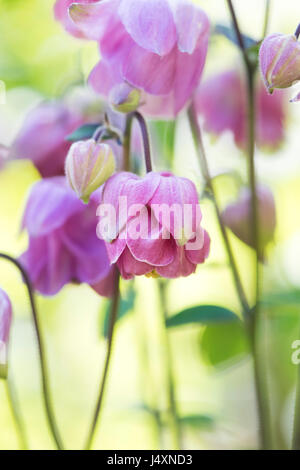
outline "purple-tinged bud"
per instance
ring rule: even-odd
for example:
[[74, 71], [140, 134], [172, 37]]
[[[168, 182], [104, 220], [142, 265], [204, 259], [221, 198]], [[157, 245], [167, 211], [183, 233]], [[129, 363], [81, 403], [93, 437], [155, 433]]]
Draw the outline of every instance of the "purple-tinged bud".
[[10, 300], [6, 293], [0, 288], [0, 378], [6, 378], [7, 374], [8, 354], [8, 346], [10, 329], [11, 325], [12, 315], [12, 308]]
[[129, 113], [135, 111], [138, 107], [140, 103], [141, 93], [138, 89], [134, 88], [126, 83], [122, 83], [122, 84], [115, 86], [111, 91], [109, 96], [109, 100], [110, 104], [114, 110], [123, 113]]
[[[227, 208], [223, 211], [222, 218], [224, 222], [238, 238], [249, 246], [254, 247], [253, 236], [251, 226], [251, 214], [252, 210], [251, 197], [251, 191], [247, 188], [243, 188], [238, 197], [237, 201], [227, 206]], [[274, 198], [272, 192], [265, 186], [259, 185], [257, 189], [257, 199], [259, 230], [259, 238], [260, 250], [263, 250], [269, 242], [273, 240], [276, 224], [276, 211]]]
[[115, 171], [115, 158], [112, 149], [108, 144], [98, 143], [93, 139], [91, 139], [84, 141], [79, 141], [72, 144], [66, 159], [65, 170], [66, 176], [70, 186], [82, 200], [86, 203], [89, 201], [89, 196], [105, 182]]
[[275, 88], [287, 88], [291, 86], [300, 79], [300, 45], [295, 35], [273, 34], [264, 39], [260, 48], [259, 57], [260, 67], [264, 81], [269, 93], [272, 93]]

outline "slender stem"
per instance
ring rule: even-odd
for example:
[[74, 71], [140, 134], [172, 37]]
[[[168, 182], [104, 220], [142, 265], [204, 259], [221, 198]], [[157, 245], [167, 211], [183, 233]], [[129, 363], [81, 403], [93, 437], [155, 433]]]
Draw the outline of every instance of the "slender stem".
[[244, 42], [243, 36], [240, 29], [235, 11], [233, 5], [232, 0], [227, 0], [228, 7], [230, 11], [233, 24], [237, 37], [238, 42], [244, 58], [245, 63], [249, 66], [250, 66], [250, 64], [246, 49]]
[[249, 223], [251, 227], [253, 244], [255, 249], [255, 301], [254, 306], [251, 312], [251, 320], [248, 329], [253, 356], [255, 385], [259, 423], [260, 441], [260, 447], [264, 449], [271, 448], [271, 439], [269, 427], [270, 421], [270, 408], [266, 381], [261, 369], [261, 359], [259, 355], [258, 345], [259, 340], [260, 306], [259, 302], [260, 298], [260, 282], [259, 259], [260, 252], [259, 229], [258, 207], [257, 194], [257, 187], [255, 167], [255, 78], [256, 68], [249, 60], [244, 44], [233, 5], [231, 0], [227, 0], [228, 5], [237, 36], [239, 40], [240, 47], [244, 62], [247, 75], [248, 118], [248, 164], [249, 184], [251, 192], [251, 214]]
[[249, 320], [249, 306], [242, 284], [231, 246], [228, 236], [227, 231], [222, 219], [218, 205], [216, 195], [210, 174], [205, 151], [203, 143], [201, 129], [198, 120], [196, 110], [194, 104], [191, 105], [188, 111], [188, 115], [194, 141], [200, 165], [207, 187], [211, 194], [217, 218], [223, 239], [228, 258], [229, 263], [239, 299], [241, 304], [245, 320]]
[[130, 167], [130, 157], [131, 143], [132, 125], [133, 121], [134, 113], [131, 113], [127, 115], [126, 119], [126, 123], [123, 142], [123, 167], [125, 171], [129, 171]]
[[26, 271], [20, 263], [14, 258], [6, 254], [0, 253], [0, 257], [14, 264], [21, 273], [27, 288], [31, 307], [32, 314], [38, 345], [41, 373], [42, 381], [43, 395], [46, 413], [48, 421], [53, 437], [58, 449], [63, 450], [63, 443], [57, 426], [52, 404], [52, 402], [49, 385], [48, 371], [46, 363], [45, 350], [38, 317], [31, 281]]
[[171, 428], [174, 442], [175, 450], [179, 450], [182, 449], [182, 431], [178, 414], [176, 399], [176, 394], [175, 383], [173, 373], [173, 365], [171, 347], [169, 335], [166, 326], [165, 326], [168, 314], [167, 309], [166, 289], [166, 285], [164, 281], [159, 281], [159, 290], [164, 322], [163, 329], [165, 350], [166, 370], [168, 386], [169, 413], [171, 424]]
[[24, 450], [28, 450], [29, 446], [27, 436], [23, 419], [20, 409], [17, 397], [15, 388], [11, 378], [5, 379], [5, 385], [7, 396], [8, 402], [10, 406], [16, 429], [18, 437], [20, 449]]
[[292, 446], [292, 450], [300, 450], [300, 365], [298, 365], [297, 368], [296, 390], [295, 406], [294, 417], [293, 431]]
[[298, 40], [300, 33], [300, 24], [299, 24], [295, 32], [295, 35], [297, 39]]
[[115, 327], [116, 322], [117, 318], [120, 298], [119, 283], [119, 272], [115, 268], [114, 291], [111, 303], [110, 317], [108, 335], [108, 342], [106, 356], [100, 387], [99, 393], [93, 416], [92, 422], [89, 430], [88, 435], [85, 446], [85, 450], [89, 450], [92, 445], [100, 413], [102, 408], [104, 395], [105, 390], [107, 381], [112, 350]]
[[264, 26], [263, 27], [263, 34], [262, 36], [263, 38], [267, 36], [269, 24], [270, 16], [270, 11], [271, 1], [269, 0], [265, 0], [266, 3], [265, 8]]
[[146, 122], [143, 116], [138, 111], [134, 111], [134, 116], [137, 120], [139, 124], [141, 130], [143, 142], [145, 157], [145, 161], [146, 169], [147, 173], [152, 171], [151, 149], [149, 136]]

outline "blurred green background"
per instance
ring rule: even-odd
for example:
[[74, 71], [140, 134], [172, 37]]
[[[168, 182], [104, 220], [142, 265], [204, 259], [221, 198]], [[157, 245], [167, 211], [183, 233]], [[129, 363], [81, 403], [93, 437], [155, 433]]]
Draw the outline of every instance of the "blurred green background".
[[[278, 221], [275, 244], [270, 248], [264, 269], [263, 348], [261, 359], [265, 361], [267, 379], [272, 400], [276, 442], [283, 447], [288, 445], [291, 430], [295, 369], [291, 362], [291, 342], [300, 338], [300, 309], [297, 302], [300, 285], [300, 143], [299, 139], [300, 105], [291, 105], [286, 144], [274, 155], [257, 154], [259, 179], [271, 186], [275, 193]], [[227, 327], [214, 329], [196, 325], [170, 329], [179, 412], [183, 419], [184, 445], [187, 449], [250, 448], [257, 446], [257, 431], [251, 361], [245, 354], [241, 361], [230, 360], [231, 356], [243, 350], [243, 340], [238, 332]], [[148, 407], [164, 410], [167, 405], [164, 343], [157, 283], [154, 279], [139, 278], [133, 283], [137, 293], [134, 307], [117, 325], [112, 364], [101, 422], [93, 447], [101, 449], [143, 449], [170, 448], [171, 442], [167, 427], [160, 431]], [[83, 83], [98, 57], [96, 45], [77, 40], [66, 34], [53, 18], [53, 0], [0, 0], [0, 79], [6, 84], [6, 103], [0, 106], [0, 143], [9, 145], [21, 124], [27, 111], [43, 99], [60, 96], [71, 84]], [[54, 298], [38, 298], [39, 311], [46, 342], [55, 408], [67, 447], [73, 449], [80, 448], [86, 435], [96, 397], [105, 351], [105, 343], [102, 332], [106, 301], [100, 298], [87, 286], [67, 286]], [[31, 321], [28, 300], [19, 275], [12, 266], [0, 261], [0, 284], [10, 295], [15, 310], [10, 349], [10, 371], [16, 386], [31, 449], [51, 449], [53, 444], [48, 432], [42, 403], [36, 339]], [[204, 223], [212, 238], [211, 254], [207, 263], [188, 279], [173, 280], [167, 287], [170, 315], [174, 314], [187, 307], [203, 304], [221, 305], [239, 313], [239, 308], [211, 203], [203, 200]], [[26, 246], [26, 236], [20, 233], [20, 222], [29, 187], [40, 176], [28, 161], [10, 162], [0, 174], [0, 250], [18, 256]], [[246, 159], [235, 146], [231, 135], [227, 133], [216, 142], [205, 134], [205, 142], [212, 171], [236, 170], [245, 175]], [[201, 177], [185, 115], [179, 118], [173, 169], [176, 173], [192, 178], [201, 190]], [[291, 33], [296, 29], [299, 10], [299, 0], [272, 0], [270, 30]], [[259, 40], [263, 24], [264, 4], [263, 0], [240, 0], [235, 2], [242, 27], [245, 32]], [[222, 37], [211, 41], [206, 69], [206, 75], [239, 61], [238, 51]], [[3, 384], [0, 380], [0, 449], [18, 448], [18, 441]], [[246, 289], [251, 296], [252, 251], [232, 236], [232, 241]], [[228, 23], [227, 2], [220, 0], [198, 0], [214, 23]], [[220, 202], [223, 207], [236, 191], [234, 180], [225, 177], [218, 180]], [[122, 283], [122, 291], [126, 293], [128, 283]]]

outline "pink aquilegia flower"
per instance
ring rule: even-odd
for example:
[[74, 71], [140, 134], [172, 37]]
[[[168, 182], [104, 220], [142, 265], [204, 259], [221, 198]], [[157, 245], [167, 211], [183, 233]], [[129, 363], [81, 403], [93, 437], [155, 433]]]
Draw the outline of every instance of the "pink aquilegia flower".
[[[244, 77], [240, 71], [236, 69], [232, 69], [209, 78], [200, 86], [196, 96], [196, 106], [198, 111], [204, 118], [204, 126], [205, 130], [217, 136], [228, 130], [233, 133], [236, 145], [245, 150], [247, 146], [247, 95], [246, 82]], [[273, 151], [279, 147], [284, 138], [284, 126], [286, 118], [285, 93], [281, 91], [272, 96], [268, 94], [261, 80], [259, 78], [256, 83], [256, 106], [257, 110], [256, 123], [256, 140], [257, 144], [262, 150]]]
[[[243, 188], [238, 197], [237, 201], [227, 206], [227, 208], [223, 211], [222, 216], [224, 222], [240, 240], [252, 247], [254, 245], [252, 237], [251, 222], [251, 191], [247, 188]], [[269, 188], [263, 185], [259, 185], [257, 189], [258, 205], [258, 213], [260, 232], [260, 249], [263, 250], [273, 239], [276, 226], [276, 209], [273, 195]]]
[[300, 44], [295, 35], [273, 34], [264, 39], [260, 48], [259, 56], [260, 68], [267, 89], [271, 94], [275, 88], [286, 88], [291, 86], [296, 82], [300, 80]]
[[114, 154], [110, 146], [104, 143], [98, 143], [93, 139], [87, 139], [89, 140], [75, 142], [71, 147], [67, 156], [65, 167], [66, 176], [70, 186], [75, 192], [79, 198], [88, 203], [91, 194], [101, 186], [114, 172], [116, 167]]
[[[70, 17], [66, 14], [66, 7], [71, 3], [64, 0], [58, 0], [56, 4], [56, 15], [63, 23], [68, 31], [78, 36], [78, 30], [86, 38], [98, 41], [102, 59], [92, 72], [89, 80], [94, 89], [104, 96], [108, 96], [112, 88], [125, 81], [132, 86], [143, 91], [146, 104], [140, 109], [153, 115], [174, 116], [186, 105], [199, 82], [206, 58], [209, 34], [209, 21], [205, 13], [187, 0], [102, 0], [95, 2], [83, 2], [74, 4], [69, 8]], [[74, 24], [75, 30], [69, 26], [71, 17]]]
[[98, 212], [100, 219], [97, 229], [98, 236], [106, 241], [107, 252], [111, 263], [116, 263], [123, 278], [130, 279], [137, 275], [148, 275], [175, 278], [182, 276], [187, 276], [195, 272], [197, 265], [203, 263], [209, 254], [210, 242], [208, 234], [201, 226], [201, 213], [196, 188], [190, 180], [174, 176], [170, 173], [160, 173], [150, 172], [143, 179], [131, 173], [122, 172], [114, 175], [105, 183]]
[[[64, 285], [71, 282], [80, 283], [97, 284], [100, 290], [99, 282], [104, 280], [110, 273], [110, 267], [104, 243], [96, 237], [96, 227], [97, 223], [96, 212], [97, 204], [92, 196], [88, 205], [84, 204], [68, 186], [64, 177], [54, 177], [37, 182], [33, 187], [28, 200], [23, 219], [23, 227], [27, 229], [29, 237], [29, 245], [27, 250], [21, 257], [21, 262], [28, 271], [36, 289], [44, 295], [53, 295], [60, 291]], [[105, 290], [102, 294], [106, 294]]]
[[5, 377], [7, 373], [8, 351], [8, 346], [10, 330], [12, 318], [12, 308], [10, 300], [6, 293], [0, 288], [0, 377]]

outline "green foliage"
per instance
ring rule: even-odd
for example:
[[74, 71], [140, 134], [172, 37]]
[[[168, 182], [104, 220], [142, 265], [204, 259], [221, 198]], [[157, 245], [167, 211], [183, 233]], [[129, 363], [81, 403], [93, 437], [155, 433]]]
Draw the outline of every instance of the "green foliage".
[[76, 129], [75, 131], [66, 137], [66, 140], [73, 142], [77, 141], [82, 140], [88, 139], [92, 137], [99, 126], [99, 124], [85, 124]]
[[244, 326], [243, 326], [242, 322], [236, 322], [234, 323], [230, 323], [219, 325], [211, 325], [206, 328], [200, 340], [200, 348], [202, 357], [213, 366], [223, 366], [227, 363], [228, 365], [241, 359], [250, 352], [249, 349], [249, 345]]
[[[219, 24], [218, 23], [215, 27], [214, 33], [216, 34], [225, 36], [228, 40], [234, 44], [239, 47], [239, 45], [236, 33], [234, 29], [225, 25]], [[243, 34], [242, 36], [243, 38], [244, 44], [247, 49], [257, 45], [257, 41], [256, 41], [252, 38], [248, 36]]]
[[213, 417], [209, 415], [200, 414], [196, 414], [194, 415], [188, 415], [181, 417], [180, 418], [180, 423], [184, 426], [185, 426], [197, 429], [208, 429], [212, 428], [215, 423], [215, 421]]
[[176, 124], [176, 120], [171, 120], [169, 121], [155, 121], [151, 123], [151, 126], [155, 135], [157, 136], [157, 140], [156, 145], [160, 146], [159, 150], [161, 154], [169, 165], [172, 163], [174, 154], [175, 144]]
[[227, 323], [238, 322], [239, 320], [236, 314], [229, 310], [225, 308], [217, 306], [211, 305], [200, 305], [200, 306], [189, 308], [167, 319], [166, 324], [167, 327], [175, 327], [184, 325], [197, 323], [205, 325], [216, 323]]

